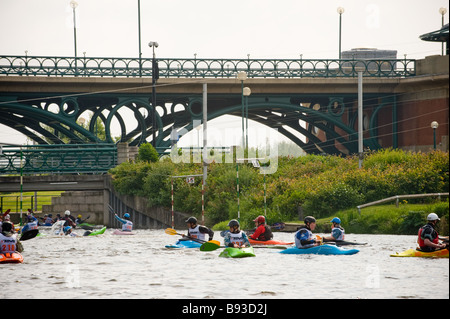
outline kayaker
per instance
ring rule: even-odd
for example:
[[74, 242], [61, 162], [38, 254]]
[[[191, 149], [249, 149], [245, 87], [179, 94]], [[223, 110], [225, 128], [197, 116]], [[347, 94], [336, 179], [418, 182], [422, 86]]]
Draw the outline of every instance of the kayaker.
[[332, 227], [331, 235], [323, 238], [324, 240], [335, 241], [340, 241], [344, 240], [345, 236], [345, 229], [341, 226], [341, 222], [340, 218], [336, 217], [335, 217], [330, 221], [332, 224], [331, 229]]
[[320, 244], [321, 243], [316, 240], [316, 236], [312, 233], [316, 226], [316, 220], [315, 218], [311, 216], [307, 216], [304, 220], [305, 225], [300, 226], [298, 230], [294, 235], [295, 239], [295, 246], [300, 249], [308, 248], [320, 245]]
[[14, 234], [14, 231], [13, 224], [5, 221], [2, 225], [2, 231], [0, 234], [0, 253], [8, 253], [21, 252], [23, 251], [23, 247], [19, 240], [17, 238], [17, 234]]
[[417, 240], [420, 250], [426, 252], [431, 252], [440, 249], [448, 248], [448, 244], [439, 243], [439, 235], [436, 229], [437, 224], [440, 219], [436, 213], [430, 213], [427, 217], [428, 223], [419, 229], [418, 236], [418, 240]]
[[133, 223], [130, 219], [130, 215], [129, 213], [125, 213], [122, 220], [117, 214], [114, 215], [117, 220], [122, 223], [122, 231], [124, 231], [131, 232], [133, 229]]
[[28, 221], [26, 225], [21, 229], [22, 234], [26, 232], [31, 230], [38, 229], [38, 222], [37, 218], [36, 218], [31, 214], [30, 213], [27, 217], [27, 221]]
[[197, 224], [198, 220], [194, 217], [189, 217], [185, 222], [187, 223], [188, 231], [188, 236], [192, 238], [197, 239], [204, 241], [207, 233], [209, 237], [208, 241], [212, 240], [214, 236], [214, 232], [210, 229], [204, 226], [200, 225]]
[[70, 226], [65, 226], [63, 230], [64, 234], [67, 236], [73, 237], [77, 237], [78, 235], [77, 233], [73, 232], [73, 228]]
[[256, 240], [263, 241], [267, 241], [273, 239], [273, 235], [270, 226], [266, 225], [266, 220], [264, 216], [260, 215], [254, 220], [256, 228], [255, 232], [251, 235], [250, 236], [251, 239]]
[[64, 226], [67, 226], [76, 227], [75, 219], [72, 215], [71, 217], [71, 212], [68, 210], [66, 210], [64, 214], [64, 217], [60, 219], [63, 220], [65, 220], [65, 222]]
[[229, 222], [228, 227], [230, 228], [230, 232], [227, 232], [224, 237], [224, 245], [228, 247], [250, 247], [251, 245], [246, 234], [242, 231], [240, 229], [240, 225], [238, 221], [234, 219]]

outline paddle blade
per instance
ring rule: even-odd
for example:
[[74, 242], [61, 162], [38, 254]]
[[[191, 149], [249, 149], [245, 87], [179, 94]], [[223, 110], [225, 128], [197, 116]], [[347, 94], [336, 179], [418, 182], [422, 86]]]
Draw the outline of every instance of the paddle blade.
[[167, 228], [165, 231], [166, 234], [173, 235], [177, 235], [177, 234], [176, 230], [175, 230], [171, 228]]
[[20, 241], [23, 241], [31, 239], [37, 236], [39, 232], [39, 230], [37, 229], [32, 229], [34, 230], [30, 230], [22, 234], [21, 238], [20, 236]]
[[219, 245], [213, 242], [217, 242], [217, 241], [212, 242], [211, 240], [210, 242], [203, 243], [202, 246], [200, 248], [201, 251], [213, 251], [218, 249], [219, 247], [220, 249], [220, 243]]

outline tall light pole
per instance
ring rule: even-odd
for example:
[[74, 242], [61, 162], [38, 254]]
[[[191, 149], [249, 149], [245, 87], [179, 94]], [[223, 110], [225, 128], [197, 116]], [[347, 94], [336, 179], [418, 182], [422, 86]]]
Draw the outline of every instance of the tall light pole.
[[[444, 25], [444, 15], [446, 14], [447, 10], [446, 8], [442, 7], [439, 10], [440, 15], [441, 13], [442, 18], [441, 27], [445, 26]], [[444, 42], [442, 42], [441, 47], [441, 55], [444, 55]]]
[[159, 71], [158, 64], [156, 60], [155, 49], [160, 45], [156, 42], [151, 41], [148, 45], [153, 50], [152, 63], [152, 100], [153, 112], [152, 125], [153, 135], [152, 144], [156, 149], [156, 84], [157, 80], [159, 77]]
[[241, 80], [241, 102], [242, 130], [242, 141], [243, 147], [245, 150], [245, 142], [244, 123], [245, 113], [244, 108], [245, 110], [244, 103], [244, 82], [247, 78], [247, 74], [245, 71], [241, 71], [237, 73], [237, 78], [240, 82]]
[[339, 59], [341, 59], [341, 40], [342, 22], [342, 15], [344, 12], [345, 11], [343, 7], [339, 7], [338, 6], [337, 11], [339, 15]]
[[437, 129], [439, 125], [437, 121], [433, 121], [431, 124], [431, 128], [433, 129], [433, 149], [436, 150], [436, 129]]
[[139, 60], [139, 76], [142, 76], [142, 64], [141, 57], [142, 59], [141, 42], [141, 24], [140, 15], [141, 17], [140, 10], [140, 0], [138, 0], [138, 34], [139, 50], [138, 54]]
[[78, 3], [74, 0], [70, 1], [70, 5], [73, 10], [73, 15], [74, 33], [74, 48], [75, 66], [75, 77], [77, 74], [77, 49], [76, 30], [76, 15], [75, 10], [78, 5]]
[[248, 150], [249, 145], [248, 140], [248, 98], [251, 94], [251, 89], [248, 87], [244, 87], [243, 90], [243, 94], [245, 101], [245, 106], [246, 128], [246, 132], [245, 134], [246, 138], [246, 149]]

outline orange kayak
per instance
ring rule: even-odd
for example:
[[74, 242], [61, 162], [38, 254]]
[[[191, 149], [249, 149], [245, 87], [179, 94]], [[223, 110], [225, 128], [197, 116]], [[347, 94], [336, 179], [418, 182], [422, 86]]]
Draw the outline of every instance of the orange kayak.
[[0, 256], [0, 263], [23, 263], [23, 257], [20, 253], [16, 252], [12, 253], [1, 253]]
[[291, 245], [295, 243], [291, 242], [286, 242], [278, 240], [272, 240], [264, 241], [254, 240], [250, 238], [249, 237], [249, 241], [251, 245]]

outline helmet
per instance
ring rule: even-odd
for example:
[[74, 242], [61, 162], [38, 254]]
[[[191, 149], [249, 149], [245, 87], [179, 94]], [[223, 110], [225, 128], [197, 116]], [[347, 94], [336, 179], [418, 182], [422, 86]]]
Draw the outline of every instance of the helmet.
[[186, 223], [197, 224], [197, 219], [195, 217], [191, 217], [189, 218], [185, 221]]
[[64, 214], [66, 215], [70, 215], [71, 214], [69, 210], [66, 210]]
[[82, 215], [80, 214], [76, 217], [78, 218], [82, 218]]
[[264, 224], [266, 221], [264, 216], [261, 215], [257, 217], [254, 221], [254, 222], [258, 222], [258, 224]]
[[437, 220], [439, 221], [440, 219], [437, 214], [433, 213], [431, 213], [427, 216], [427, 220], [429, 221], [433, 221]]
[[11, 232], [13, 228], [13, 227], [12, 223], [5, 221], [4, 223], [3, 221], [2, 228], [2, 232]]
[[66, 232], [72, 229], [72, 227], [71, 226], [67, 226], [63, 228], [63, 231]]
[[228, 224], [228, 227], [240, 227], [240, 226], [239, 222], [235, 219], [231, 220]]
[[124, 218], [130, 218], [130, 214], [129, 213], [125, 213], [124, 216]]
[[334, 217], [330, 222], [332, 223], [341, 224], [341, 222], [340, 218], [336, 217]]
[[314, 217], [310, 216], [306, 216], [304, 220], [304, 222], [305, 224], [314, 223], [316, 222], [316, 219]]

